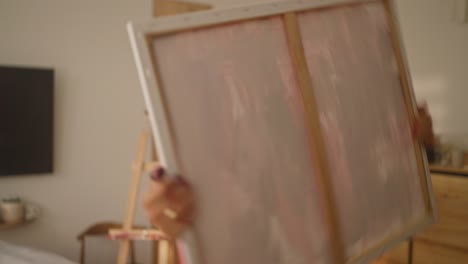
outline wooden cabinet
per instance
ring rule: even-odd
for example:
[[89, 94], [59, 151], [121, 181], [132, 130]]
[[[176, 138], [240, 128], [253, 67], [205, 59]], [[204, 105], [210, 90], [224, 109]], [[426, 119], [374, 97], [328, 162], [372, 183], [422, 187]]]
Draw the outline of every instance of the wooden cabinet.
[[[432, 177], [433, 188], [438, 212], [438, 222], [414, 238], [413, 264], [461, 264], [468, 263], [468, 177], [434, 174]], [[383, 256], [373, 264], [404, 264], [408, 263], [408, 243], [403, 243]]]

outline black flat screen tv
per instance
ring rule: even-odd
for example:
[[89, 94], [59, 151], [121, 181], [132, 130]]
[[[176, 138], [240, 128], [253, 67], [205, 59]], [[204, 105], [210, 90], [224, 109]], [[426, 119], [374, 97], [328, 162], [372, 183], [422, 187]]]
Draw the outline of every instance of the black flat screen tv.
[[24, 175], [33, 174], [44, 174], [53, 172], [53, 109], [54, 73], [53, 69], [46, 69], [4, 66], [0, 66], [0, 176]]

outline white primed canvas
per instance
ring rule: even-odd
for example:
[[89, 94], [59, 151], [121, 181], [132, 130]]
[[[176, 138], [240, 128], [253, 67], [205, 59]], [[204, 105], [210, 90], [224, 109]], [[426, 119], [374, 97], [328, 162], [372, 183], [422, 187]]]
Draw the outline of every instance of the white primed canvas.
[[[328, 206], [336, 206], [348, 263], [365, 263], [435, 220], [435, 211], [429, 180], [427, 185], [421, 186], [402, 90], [384, 7], [382, 1], [322, 0], [309, 1], [293, 0], [253, 6], [201, 12], [130, 25], [130, 34], [159, 155], [162, 163], [174, 175], [181, 174], [193, 184], [198, 204], [197, 218], [189, 239], [185, 239], [184, 263], [292, 263], [332, 263], [330, 228], [322, 213]], [[291, 11], [297, 12], [305, 55], [319, 114], [319, 121], [325, 142], [333, 193], [338, 204], [331, 205], [321, 200], [323, 190], [318, 189], [317, 157], [312, 154], [313, 145], [305, 125], [304, 103], [297, 81], [297, 74], [292, 62], [282, 14]], [[422, 189], [426, 189], [430, 197], [426, 206]]]

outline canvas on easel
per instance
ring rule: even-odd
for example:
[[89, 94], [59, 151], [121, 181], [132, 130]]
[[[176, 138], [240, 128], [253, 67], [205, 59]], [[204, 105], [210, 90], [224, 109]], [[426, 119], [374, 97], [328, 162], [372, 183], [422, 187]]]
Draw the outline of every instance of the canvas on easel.
[[161, 163], [172, 174], [185, 176], [194, 186], [198, 211], [188, 248], [196, 248], [197, 258], [188, 253], [184, 257], [195, 263], [365, 263], [397, 243], [414, 234], [435, 220], [435, 209], [421, 145], [411, 137], [411, 125], [414, 119], [414, 101], [394, 16], [393, 1], [379, 0], [367, 1], [347, 0], [309, 1], [294, 0], [221, 10], [208, 11], [131, 24], [130, 33], [152, 127]]

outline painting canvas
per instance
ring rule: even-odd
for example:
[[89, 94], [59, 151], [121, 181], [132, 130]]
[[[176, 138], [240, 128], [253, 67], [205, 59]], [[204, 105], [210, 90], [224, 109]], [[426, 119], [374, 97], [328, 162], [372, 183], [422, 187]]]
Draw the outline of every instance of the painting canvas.
[[[364, 262], [378, 255], [387, 247], [411, 235], [434, 220], [432, 200], [420, 148], [411, 136], [412, 100], [398, 44], [392, 19], [390, 1], [292, 1], [177, 16], [131, 26], [131, 34], [144, 93], [161, 162], [171, 173], [184, 175], [193, 185], [197, 202], [197, 214], [193, 228], [199, 259], [186, 255], [193, 263], [277, 263], [282, 264], [337, 263], [337, 248], [347, 263]], [[292, 34], [285, 14], [293, 14], [298, 31]], [[300, 80], [305, 74], [311, 82], [306, 88]], [[310, 123], [319, 127], [317, 134], [311, 133]], [[307, 110], [312, 104], [317, 114], [312, 114]], [[294, 49], [299, 41], [302, 49], [299, 53]], [[297, 63], [298, 55], [305, 61], [304, 65]]]
[[164, 36], [151, 43], [161, 76], [161, 87], [172, 87], [163, 91], [173, 130], [182, 173], [195, 186], [198, 208], [195, 228], [205, 263], [311, 263], [326, 258], [326, 233], [313, 227], [324, 226], [314, 176], [312, 159], [304, 126], [304, 112], [287, 45], [287, 41], [281, 17], [263, 19]]
[[339, 216], [348, 256], [353, 256], [399, 230], [403, 223], [420, 221], [426, 213], [422, 186], [418, 177], [418, 165], [415, 153], [409, 119], [406, 109], [400, 80], [400, 76], [384, 6], [381, 2], [313, 12], [302, 13], [299, 17], [307, 63], [318, 105], [320, 122], [326, 144], [334, 190], [336, 194]]

